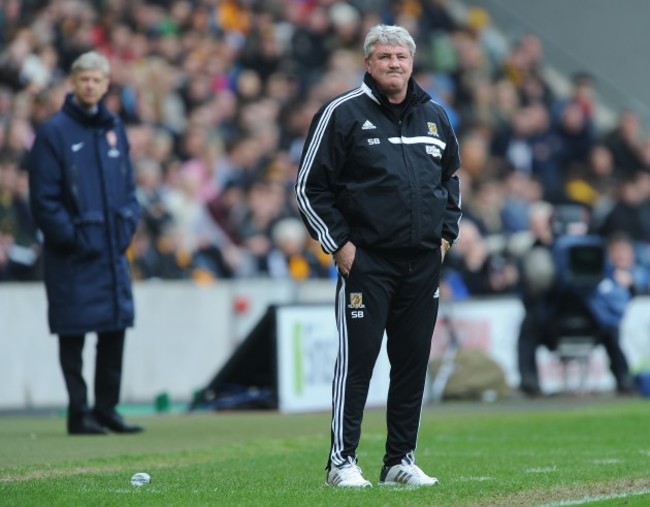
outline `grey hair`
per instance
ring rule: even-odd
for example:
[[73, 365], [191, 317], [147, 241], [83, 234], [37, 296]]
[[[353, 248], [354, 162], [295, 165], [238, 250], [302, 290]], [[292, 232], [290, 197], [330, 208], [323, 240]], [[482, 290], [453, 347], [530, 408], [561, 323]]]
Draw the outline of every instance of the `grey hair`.
[[107, 58], [99, 53], [94, 51], [89, 51], [79, 56], [73, 63], [71, 67], [71, 71], [73, 75], [83, 71], [94, 70], [99, 70], [108, 78], [110, 74], [110, 65]]
[[376, 44], [383, 44], [391, 46], [407, 47], [412, 58], [415, 54], [416, 46], [414, 39], [406, 29], [398, 26], [390, 26], [381, 24], [373, 27], [369, 30], [365, 38], [364, 45], [364, 51], [366, 58], [370, 57], [374, 51]]

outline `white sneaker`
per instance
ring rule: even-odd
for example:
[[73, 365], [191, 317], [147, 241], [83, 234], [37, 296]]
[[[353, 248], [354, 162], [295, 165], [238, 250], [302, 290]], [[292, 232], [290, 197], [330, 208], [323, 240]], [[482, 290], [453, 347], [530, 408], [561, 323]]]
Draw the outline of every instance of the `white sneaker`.
[[383, 466], [380, 475], [379, 485], [406, 485], [418, 487], [421, 486], [434, 486], [438, 484], [438, 479], [427, 475], [415, 464], [410, 464], [403, 460], [401, 464], [395, 465], [387, 469]]
[[365, 479], [359, 466], [353, 463], [347, 463], [339, 467], [332, 464], [330, 470], [327, 475], [326, 485], [336, 487], [364, 488], [372, 486], [371, 482]]

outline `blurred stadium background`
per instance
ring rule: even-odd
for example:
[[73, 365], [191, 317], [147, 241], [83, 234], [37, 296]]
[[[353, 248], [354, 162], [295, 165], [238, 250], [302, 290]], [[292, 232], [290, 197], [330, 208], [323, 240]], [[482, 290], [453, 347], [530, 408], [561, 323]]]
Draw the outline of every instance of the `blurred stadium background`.
[[[377, 22], [406, 25], [418, 42], [416, 78], [450, 112], [461, 142], [465, 233], [450, 258], [442, 285], [448, 317], [439, 324], [431, 357], [441, 357], [453, 333], [464, 348], [479, 351], [501, 370], [509, 390], [518, 387], [516, 340], [521, 314], [519, 263], [534, 239], [527, 212], [537, 203], [580, 205], [588, 214], [584, 225], [602, 237], [621, 229], [633, 238], [640, 269], [650, 270], [650, 94], [644, 50], [650, 41], [643, 24], [650, 16], [650, 4], [642, 0], [609, 3], [603, 0], [520, 2], [513, 0], [403, 0], [399, 1], [219, 0], [82, 1], [3, 0], [0, 8], [0, 410], [64, 406], [66, 393], [56, 363], [55, 339], [47, 336], [45, 296], [41, 283], [40, 239], [29, 220], [25, 162], [36, 127], [61, 105], [69, 63], [80, 53], [93, 47], [111, 58], [114, 82], [107, 97], [110, 107], [128, 123], [144, 218], [130, 251], [136, 284], [137, 322], [127, 341], [123, 400], [127, 403], [150, 402], [162, 394], [189, 403], [196, 391], [210, 384], [272, 307], [285, 309], [262, 335], [273, 342], [271, 355], [302, 366], [298, 372], [281, 368], [287, 378], [266, 379], [272, 389], [284, 389], [285, 410], [307, 410], [326, 403], [330, 372], [319, 359], [332, 360], [331, 305], [334, 293], [332, 261], [307, 237], [297, 217], [292, 190], [304, 134], [314, 112], [325, 100], [360, 83], [362, 64], [361, 42], [366, 29]], [[636, 373], [650, 369], [650, 286], [634, 298], [623, 323], [622, 343]], [[571, 364], [568, 378], [554, 353], [539, 350], [543, 389], [550, 393], [578, 385], [580, 372]], [[598, 347], [590, 356], [586, 389], [606, 393], [614, 387], [604, 352]], [[638, 191], [632, 199], [625, 196], [626, 183]], [[622, 207], [635, 219], [616, 219]], [[377, 373], [378, 393], [386, 375]]]

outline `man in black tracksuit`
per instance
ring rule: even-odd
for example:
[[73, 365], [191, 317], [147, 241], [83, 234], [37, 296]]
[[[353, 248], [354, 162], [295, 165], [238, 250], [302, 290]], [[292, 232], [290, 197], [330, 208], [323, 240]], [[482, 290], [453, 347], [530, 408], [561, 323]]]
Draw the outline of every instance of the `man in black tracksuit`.
[[356, 454], [369, 384], [385, 331], [391, 371], [387, 407], [388, 434], [380, 484], [435, 485], [437, 480], [426, 475], [414, 461], [432, 335], [437, 316], [439, 275], [444, 254], [457, 239], [461, 214], [459, 182], [454, 173], [460, 165], [458, 142], [444, 109], [430, 98], [411, 77], [415, 44], [409, 33], [401, 27], [378, 25], [369, 31], [364, 44], [367, 71], [360, 87], [331, 100], [315, 114], [303, 151], [296, 187], [297, 201], [305, 226], [326, 252], [333, 254], [339, 273], [336, 298], [336, 312], [339, 346], [333, 383], [332, 442], [327, 467], [327, 483], [333, 486], [370, 487], [357, 465]]

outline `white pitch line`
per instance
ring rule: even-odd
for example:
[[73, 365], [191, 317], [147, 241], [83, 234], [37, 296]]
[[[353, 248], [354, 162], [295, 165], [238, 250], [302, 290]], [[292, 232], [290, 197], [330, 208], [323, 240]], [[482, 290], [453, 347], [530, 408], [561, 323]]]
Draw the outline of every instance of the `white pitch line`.
[[594, 502], [613, 499], [618, 499], [648, 494], [650, 493], [650, 489], [649, 489], [632, 492], [608, 495], [601, 495], [590, 497], [585, 497], [579, 500], [567, 500], [556, 503], [539, 505], [538, 507], [561, 507], [568, 506], [585, 505]]

